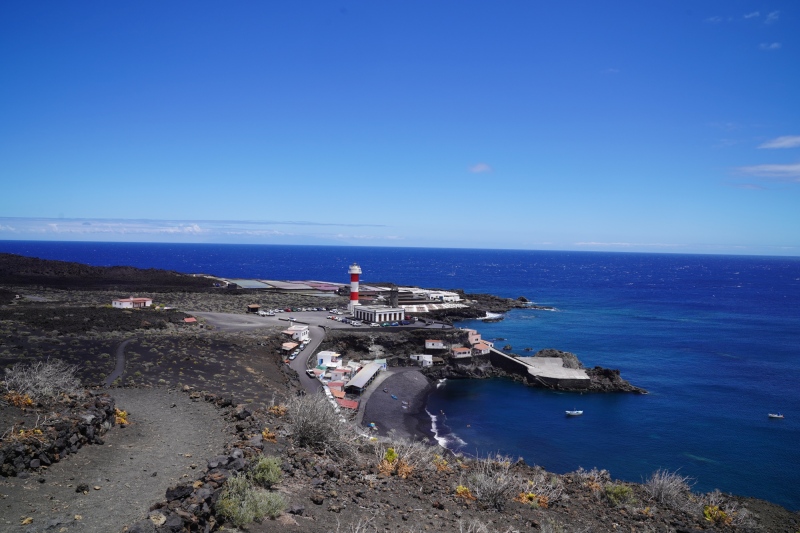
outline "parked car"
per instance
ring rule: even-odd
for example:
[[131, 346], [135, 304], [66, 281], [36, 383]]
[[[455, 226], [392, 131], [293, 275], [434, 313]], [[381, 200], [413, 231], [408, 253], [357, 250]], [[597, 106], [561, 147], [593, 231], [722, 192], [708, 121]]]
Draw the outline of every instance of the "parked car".
[[308, 369], [307, 368], [306, 373], [309, 377], [313, 378], [315, 377], [314, 373], [312, 369]]

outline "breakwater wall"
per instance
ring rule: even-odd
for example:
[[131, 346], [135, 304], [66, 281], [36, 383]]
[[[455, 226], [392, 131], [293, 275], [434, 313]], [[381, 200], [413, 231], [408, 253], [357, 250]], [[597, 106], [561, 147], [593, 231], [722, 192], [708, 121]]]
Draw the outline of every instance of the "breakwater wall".
[[508, 355], [496, 349], [490, 348], [489, 360], [493, 367], [499, 368], [508, 373], [521, 376], [526, 382], [531, 385], [560, 390], [576, 390], [589, 389], [591, 385], [591, 381], [588, 376], [584, 379], [578, 379], [554, 375], [536, 369], [522, 361], [514, 357]]

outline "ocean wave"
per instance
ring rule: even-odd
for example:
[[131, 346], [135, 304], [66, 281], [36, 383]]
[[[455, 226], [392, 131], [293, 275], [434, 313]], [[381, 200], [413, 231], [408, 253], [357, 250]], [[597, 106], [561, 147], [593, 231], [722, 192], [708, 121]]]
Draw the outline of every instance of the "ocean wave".
[[486, 316], [478, 318], [476, 319], [479, 320], [487, 320], [496, 319], [501, 317], [504, 315], [501, 313], [493, 313], [486, 311]]
[[439, 379], [436, 386], [437, 389], [444, 385], [445, 384], [447, 380], [446, 378], [441, 378], [443, 379]]
[[467, 444], [464, 440], [460, 438], [452, 432], [446, 433], [447, 430], [443, 424], [439, 425], [439, 417], [431, 413], [426, 408], [425, 410], [431, 420], [431, 430], [437, 443], [442, 447], [450, 450], [455, 451]]

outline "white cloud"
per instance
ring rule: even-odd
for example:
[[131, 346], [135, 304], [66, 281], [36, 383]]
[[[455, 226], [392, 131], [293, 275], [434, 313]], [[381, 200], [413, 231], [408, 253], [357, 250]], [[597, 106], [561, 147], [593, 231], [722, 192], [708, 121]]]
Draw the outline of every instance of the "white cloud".
[[472, 173], [483, 173], [492, 172], [493, 168], [489, 165], [481, 162], [469, 167], [469, 171]]
[[794, 164], [768, 164], [740, 167], [737, 169], [742, 173], [758, 177], [777, 181], [788, 182], [796, 182], [800, 183], [800, 163]]
[[800, 147], [800, 136], [782, 136], [765, 142], [761, 144], [758, 148], [765, 149], [770, 149], [791, 148]]
[[760, 49], [766, 51], [777, 50], [781, 48], [782, 44], [777, 42], [773, 42], [771, 43], [761, 43], [759, 46]]
[[760, 16], [760, 12], [759, 11], [755, 11], [744, 15], [745, 20], [746, 19], [755, 18]]
[[[178, 220], [47, 218], [0, 217], [0, 240], [4, 236], [34, 236], [38, 238], [100, 240], [117, 239], [187, 241], [206, 241], [215, 239], [221, 242], [226, 242], [230, 239], [260, 239], [311, 238], [329, 241], [332, 235], [305, 231], [279, 230], [274, 227], [280, 225], [294, 227], [340, 226], [347, 227], [387, 227], [382, 224], [332, 224], [312, 222], [234, 220]], [[401, 240], [400, 236], [359, 236], [345, 235], [350, 239]]]
[[769, 13], [766, 17], [764, 21], [765, 24], [770, 24], [777, 21], [779, 18], [779, 13], [781, 12], [776, 10]]
[[706, 22], [717, 24], [722, 22], [723, 20], [723, 18], [719, 16], [713, 16], [706, 19]]

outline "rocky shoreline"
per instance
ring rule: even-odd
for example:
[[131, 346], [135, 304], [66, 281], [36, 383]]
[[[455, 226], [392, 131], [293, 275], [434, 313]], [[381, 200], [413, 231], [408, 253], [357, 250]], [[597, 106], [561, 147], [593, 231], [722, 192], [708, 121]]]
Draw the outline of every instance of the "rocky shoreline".
[[[263, 455], [278, 457], [282, 477], [276, 488], [288, 503], [279, 517], [246, 526], [251, 533], [274, 531], [312, 532], [385, 530], [399, 533], [424, 531], [462, 532], [559, 531], [771, 531], [793, 533], [800, 527], [800, 516], [766, 501], [723, 494], [701, 495], [682, 489], [680, 506], [656, 499], [643, 483], [620, 482], [605, 471], [579, 471], [558, 475], [519, 462], [503, 461], [514, 485], [496, 505], [468, 490], [480, 463], [427, 446], [436, 456], [406, 476], [383, 469], [381, 446], [400, 445], [403, 436], [432, 438], [430, 419], [424, 408], [436, 375], [424, 376], [416, 369], [402, 368], [429, 333], [374, 331], [359, 335], [330, 333], [325, 346], [368, 356], [384, 349], [395, 368], [367, 403], [364, 421], [378, 424], [378, 441], [364, 440], [353, 458], [338, 458], [295, 441], [291, 418], [267, 408], [296, 396], [299, 378], [273, 353], [278, 331], [231, 335], [214, 330], [184, 327], [179, 315], [161, 325], [145, 312], [121, 313], [113, 318], [100, 314], [82, 326], [82, 307], [106, 306], [111, 295], [140, 285], [110, 284], [99, 290], [43, 289], [38, 274], [36, 287], [3, 286], [0, 296], [23, 292], [34, 293], [43, 299], [11, 300], [14, 311], [3, 316], [1, 338], [8, 361], [69, 355], [71, 363], [85, 361], [81, 376], [92, 379], [110, 372], [111, 355], [123, 340], [136, 336], [125, 351], [129, 358], [122, 383], [137, 385], [109, 390], [121, 408], [131, 407], [131, 426], [111, 426], [103, 446], [86, 446], [70, 454], [69, 460], [33, 469], [30, 478], [2, 478], [4, 532], [26, 532], [57, 530], [89, 532], [119, 531], [108, 515], [130, 532], [215, 531], [232, 527], [214, 509], [228, 478], [247, 470], [252, 461]], [[213, 311], [243, 312], [243, 303], [255, 297], [272, 308], [291, 299], [308, 306], [308, 297], [189, 289], [183, 293], [173, 285], [157, 295], [159, 300], [185, 310], [203, 304]], [[470, 368], [454, 365], [442, 371], [450, 378], [504, 377], [492, 365], [477, 364]], [[623, 390], [624, 384], [617, 370], [585, 369], [602, 391]], [[89, 482], [89, 492], [75, 493], [74, 484], [83, 482], [87, 464], [101, 457], [98, 482]], [[550, 500], [524, 488], [541, 481], [552, 491]], [[483, 313], [508, 305], [489, 298]], [[174, 446], [162, 459], [157, 473], [152, 463], [155, 456]], [[438, 330], [458, 341], [460, 330]], [[169, 382], [170, 389], [146, 388], [163, 381]], [[218, 427], [220, 414], [226, 429]], [[632, 385], [628, 392], [643, 392]], [[136, 489], [125, 486], [134, 480]]]

